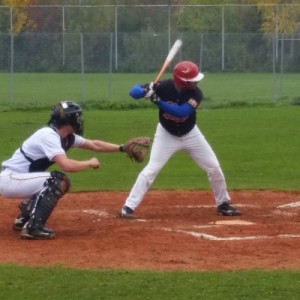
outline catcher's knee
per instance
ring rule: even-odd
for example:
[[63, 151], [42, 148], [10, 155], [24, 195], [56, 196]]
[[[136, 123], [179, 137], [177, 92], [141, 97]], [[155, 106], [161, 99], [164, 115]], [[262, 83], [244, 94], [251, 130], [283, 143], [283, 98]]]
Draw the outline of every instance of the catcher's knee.
[[46, 181], [45, 185], [51, 188], [53, 188], [54, 191], [61, 196], [68, 192], [71, 185], [71, 181], [70, 180], [66, 174], [60, 171], [53, 171], [50, 173], [51, 177]]
[[33, 229], [34, 226], [43, 226], [46, 222], [55, 207], [64, 194], [69, 190], [70, 186], [70, 181], [68, 177], [62, 172], [58, 171], [51, 172], [49, 177], [44, 184], [44, 189], [40, 193], [35, 199], [31, 210], [31, 214], [30, 225]]

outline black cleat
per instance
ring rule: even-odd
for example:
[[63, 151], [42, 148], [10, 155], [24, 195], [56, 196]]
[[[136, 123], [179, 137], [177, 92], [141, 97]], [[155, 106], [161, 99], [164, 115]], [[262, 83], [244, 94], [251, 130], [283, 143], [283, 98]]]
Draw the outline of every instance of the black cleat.
[[238, 210], [226, 202], [222, 203], [223, 204], [218, 205], [217, 209], [217, 213], [218, 215], [227, 216], [238, 216], [242, 215], [241, 211]]
[[[19, 216], [15, 219], [13, 226], [13, 230], [16, 231], [21, 231], [26, 223], [29, 221], [29, 217], [25, 217]], [[55, 232], [50, 228], [44, 227], [43, 227], [42, 226], [43, 231], [51, 233]]]
[[122, 218], [129, 219], [133, 219], [135, 218], [134, 214], [134, 210], [133, 210], [130, 208], [126, 206], [123, 206], [120, 211], [119, 214], [120, 217]]
[[15, 220], [13, 226], [12, 225], [13, 230], [17, 231], [21, 231], [25, 224], [29, 221], [30, 217], [28, 216], [23, 216], [19, 215]]
[[38, 228], [40, 227], [30, 229], [26, 228], [28, 227], [28, 222], [27, 222], [21, 231], [21, 238], [26, 239], [33, 239], [38, 240], [43, 239], [51, 239], [55, 238], [55, 234], [53, 230], [45, 227]]

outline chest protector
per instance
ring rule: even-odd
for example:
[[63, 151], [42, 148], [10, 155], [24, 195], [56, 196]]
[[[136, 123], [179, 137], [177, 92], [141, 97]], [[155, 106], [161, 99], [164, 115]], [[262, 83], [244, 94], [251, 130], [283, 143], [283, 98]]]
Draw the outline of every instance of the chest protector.
[[[43, 172], [49, 168], [50, 166], [54, 164], [55, 163], [51, 161], [46, 157], [35, 160], [34, 160], [27, 156], [21, 146], [20, 150], [21, 152], [24, 156], [30, 163], [29, 170], [30, 174], [32, 172]], [[74, 143], [75, 139], [75, 138], [74, 134], [69, 134], [65, 139], [61, 138], [61, 144], [63, 149], [67, 152]]]

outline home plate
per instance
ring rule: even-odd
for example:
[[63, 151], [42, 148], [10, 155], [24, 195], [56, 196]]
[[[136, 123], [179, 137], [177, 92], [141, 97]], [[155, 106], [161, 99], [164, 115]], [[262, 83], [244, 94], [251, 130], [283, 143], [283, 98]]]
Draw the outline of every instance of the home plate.
[[254, 223], [249, 221], [239, 220], [221, 220], [219, 221], [211, 222], [208, 224], [217, 225], [252, 225], [256, 223]]

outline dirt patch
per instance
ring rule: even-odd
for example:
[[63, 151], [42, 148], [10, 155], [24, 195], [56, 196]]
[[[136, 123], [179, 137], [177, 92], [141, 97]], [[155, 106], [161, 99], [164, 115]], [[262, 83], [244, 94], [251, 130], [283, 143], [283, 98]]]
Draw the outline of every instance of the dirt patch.
[[279, 268], [300, 269], [300, 193], [292, 193], [261, 191], [231, 192], [233, 203], [244, 212], [241, 217], [227, 217], [217, 216], [211, 192], [201, 191], [150, 191], [136, 212], [138, 220], [126, 220], [118, 218], [118, 212], [128, 192], [71, 193], [65, 196], [60, 202], [49, 220], [47, 225], [56, 231], [56, 239], [48, 241], [21, 240], [18, 233], [12, 231], [12, 223], [17, 214], [19, 201], [0, 198], [0, 213], [1, 217], [0, 232], [0, 262], [24, 265], [62, 266], [80, 268], [117, 268], [163, 270], [224, 270], [256, 268], [275, 269]]

